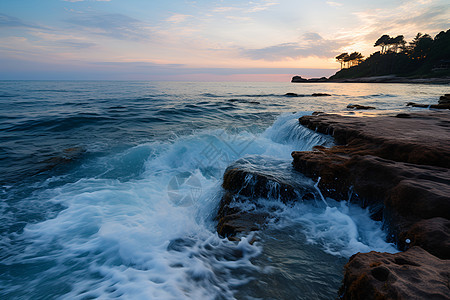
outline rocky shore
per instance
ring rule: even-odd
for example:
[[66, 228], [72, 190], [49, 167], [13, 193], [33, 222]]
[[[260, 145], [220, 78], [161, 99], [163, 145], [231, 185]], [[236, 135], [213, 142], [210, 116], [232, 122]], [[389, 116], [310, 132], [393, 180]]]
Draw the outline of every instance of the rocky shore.
[[385, 76], [362, 77], [356, 78], [334, 79], [330, 79], [325, 77], [317, 78], [306, 79], [299, 76], [294, 76], [291, 81], [293, 83], [321, 83], [325, 82], [348, 83], [408, 83], [431, 84], [450, 84], [450, 78], [446, 77], [442, 78], [414, 78], [400, 77], [393, 75], [387, 75]]
[[[244, 161], [230, 166], [225, 173], [223, 186], [226, 191], [217, 216], [219, 234], [233, 238], [237, 233], [256, 230], [265, 224], [267, 215], [242, 213], [232, 205], [233, 201], [250, 201], [255, 192], [260, 196], [270, 195], [283, 201], [294, 201], [319, 198], [313, 183], [318, 181], [318, 187], [323, 195], [336, 199], [347, 199], [364, 207], [369, 207], [373, 219], [382, 220], [389, 237], [403, 252], [395, 254], [373, 252], [369, 253], [358, 253], [351, 257], [345, 268], [343, 284], [339, 292], [341, 299], [450, 299], [449, 279], [450, 271], [450, 111], [430, 111], [393, 116], [373, 117], [351, 117], [327, 114], [318, 114], [299, 118], [300, 124], [312, 130], [333, 136], [337, 146], [330, 148], [318, 146], [309, 152], [297, 151], [292, 153], [294, 170], [285, 166], [284, 177], [247, 168]], [[312, 179], [310, 185], [297, 187], [298, 176], [306, 176]], [[245, 190], [249, 177], [253, 182], [251, 191]]]
[[350, 190], [352, 190], [351, 200], [371, 209], [373, 219], [382, 220], [391, 240], [395, 242], [403, 253], [393, 254], [372, 252], [367, 254], [358, 253], [351, 258], [345, 269], [345, 277], [341, 292], [342, 299], [449, 299], [450, 237], [450, 112], [424, 112], [394, 117], [358, 118], [335, 115], [304, 116], [299, 120], [301, 124], [313, 130], [333, 136], [338, 145], [330, 149], [318, 147], [313, 152], [292, 152], [295, 169], [314, 179], [321, 178], [319, 187], [325, 195], [338, 199], [346, 198]]

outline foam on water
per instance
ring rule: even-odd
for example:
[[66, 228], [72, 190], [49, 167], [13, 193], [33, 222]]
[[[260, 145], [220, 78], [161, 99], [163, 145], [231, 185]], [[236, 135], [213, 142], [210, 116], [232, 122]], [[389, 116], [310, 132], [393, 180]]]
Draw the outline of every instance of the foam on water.
[[[22, 233], [14, 236], [14, 246], [5, 246], [6, 253], [1, 266], [8, 279], [0, 282], [3, 297], [56, 297], [73, 299], [122, 297], [128, 299], [229, 299], [234, 297], [236, 289], [252, 280], [254, 274], [268, 270], [252, 264], [251, 260], [259, 255], [264, 247], [261, 243], [250, 244], [251, 235], [237, 243], [220, 238], [215, 231], [213, 218], [223, 192], [220, 186], [223, 171], [230, 162], [247, 155], [261, 155], [291, 161], [290, 153], [294, 150], [307, 150], [318, 144], [331, 145], [331, 139], [298, 126], [298, 117], [306, 113], [281, 115], [273, 125], [260, 135], [244, 130], [205, 130], [177, 138], [170, 142], [154, 142], [140, 145], [113, 155], [93, 159], [79, 167], [78, 171], [88, 175], [77, 181], [52, 188], [48, 181], [42, 185], [48, 187], [33, 197], [66, 207], [54, 217], [35, 224], [28, 224]], [[393, 247], [385, 242], [380, 225], [370, 220], [366, 211], [344, 203], [326, 207], [310, 204], [300, 203], [279, 211], [280, 222], [273, 225], [281, 227], [300, 225], [309, 243], [316, 244], [327, 253], [347, 257], [358, 251], [396, 251]]]

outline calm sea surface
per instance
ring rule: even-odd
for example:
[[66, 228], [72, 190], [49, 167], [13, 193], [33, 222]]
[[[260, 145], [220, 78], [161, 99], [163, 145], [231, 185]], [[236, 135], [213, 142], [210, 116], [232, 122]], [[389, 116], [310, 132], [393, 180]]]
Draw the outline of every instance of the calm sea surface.
[[[335, 297], [342, 278], [342, 267], [351, 254], [372, 250], [395, 252], [395, 247], [387, 243], [380, 224], [371, 220], [368, 212], [339, 199], [327, 199], [327, 204], [301, 202], [285, 205], [275, 199], [258, 199], [258, 209], [268, 209], [276, 216], [267, 229], [243, 238], [239, 243], [223, 239], [216, 234], [214, 217], [223, 192], [221, 185], [224, 170], [232, 162], [243, 158], [256, 169], [269, 165], [275, 175], [289, 169], [292, 150], [309, 150], [317, 144], [332, 146], [332, 139], [298, 126], [298, 117], [319, 111], [371, 116], [423, 110], [404, 106], [407, 102], [436, 103], [440, 95], [450, 92], [450, 87], [440, 85], [368, 84], [214, 83], [91, 81], [0, 81], [0, 299], [7, 299], [234, 299], [330, 299]], [[376, 106], [377, 110], [358, 112], [346, 109], [349, 103]], [[312, 93], [329, 93], [330, 97], [312, 97]], [[301, 97], [285, 97], [287, 92], [296, 93]], [[314, 184], [305, 179], [305, 185]]]

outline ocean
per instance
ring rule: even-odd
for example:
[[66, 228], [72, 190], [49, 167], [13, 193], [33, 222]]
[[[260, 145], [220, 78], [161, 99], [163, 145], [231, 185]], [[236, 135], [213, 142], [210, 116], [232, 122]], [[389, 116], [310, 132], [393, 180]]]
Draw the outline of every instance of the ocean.
[[[450, 92], [446, 85], [334, 83], [303, 84], [279, 83], [231, 83], [115, 81], [0, 81], [0, 299], [335, 299], [343, 276], [343, 266], [353, 253], [373, 251], [396, 252], [395, 245], [388, 243], [381, 223], [370, 219], [369, 212], [342, 199], [326, 199], [322, 201], [301, 201], [285, 204], [276, 199], [258, 199], [258, 209], [267, 209], [274, 217], [267, 227], [243, 237], [237, 242], [217, 236], [214, 218], [224, 192], [221, 186], [223, 174], [227, 166], [239, 159], [244, 159], [256, 169], [272, 164], [272, 172], [276, 175], [291, 167], [291, 151], [310, 150], [316, 145], [333, 146], [332, 138], [299, 126], [298, 117], [317, 111], [332, 112], [366, 117], [423, 110], [404, 106], [407, 102], [436, 103], [439, 96]], [[350, 104], [376, 106], [376, 110], [356, 111], [345, 108]], [[328, 97], [312, 97], [313, 93], [328, 93]], [[299, 97], [287, 97], [285, 93], [297, 93]]]

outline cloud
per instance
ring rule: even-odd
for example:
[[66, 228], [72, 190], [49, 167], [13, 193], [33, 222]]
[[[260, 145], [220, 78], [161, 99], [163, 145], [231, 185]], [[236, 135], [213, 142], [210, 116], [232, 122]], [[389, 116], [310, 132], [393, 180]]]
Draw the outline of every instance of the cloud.
[[308, 57], [312, 56], [324, 58], [333, 57], [337, 52], [337, 50], [345, 43], [334, 40], [326, 40], [316, 33], [310, 32], [304, 34], [301, 42], [291, 43], [284, 43], [257, 49], [245, 49], [241, 51], [243, 56], [256, 60], [261, 60], [274, 61], [288, 59], [297, 59], [301, 57]]
[[168, 22], [174, 23], [176, 24], [181, 23], [185, 21], [190, 17], [192, 17], [191, 15], [179, 14], [173, 14], [173, 15], [165, 20]]
[[413, 36], [419, 31], [433, 34], [450, 27], [450, 23], [448, 19], [449, 11], [449, 7], [436, 5], [431, 6], [427, 5], [429, 1], [422, 1], [412, 1], [400, 6], [395, 9], [388, 10], [366, 11], [353, 13], [362, 21], [363, 26], [359, 28], [359, 33], [355, 29], [353, 34], [363, 34], [365, 40], [373, 42], [380, 36], [384, 34], [396, 35], [401, 34], [407, 36]]
[[65, 39], [67, 40], [60, 40], [56, 42], [57, 44], [65, 47], [69, 47], [73, 49], [85, 49], [94, 47], [98, 44], [90, 42], [83, 42], [75, 40], [69, 40]]
[[0, 13], [0, 28], [3, 27], [17, 27], [28, 28], [39, 29], [43, 29], [45, 28], [37, 25], [31, 24], [24, 22], [18, 18], [4, 14]]
[[237, 7], [218, 7], [214, 9], [213, 8], [213, 12], [217, 12], [219, 13], [232, 11], [239, 10]]
[[265, 2], [261, 3], [250, 2], [250, 4], [256, 4], [247, 11], [252, 12], [256, 12], [263, 11], [268, 9], [272, 6], [280, 4], [278, 2], [274, 2], [264, 1]]
[[343, 4], [338, 2], [331, 1], [327, 1], [326, 3], [331, 6], [335, 7], [339, 7], [344, 5]]
[[79, 15], [70, 19], [66, 20], [66, 22], [76, 25], [81, 28], [88, 31], [93, 34], [102, 35], [123, 40], [147, 40], [149, 37], [149, 33], [144, 27], [144, 23], [138, 20], [122, 14], [107, 14], [103, 15]]
[[[71, 3], [78, 2], [83, 2], [88, 0], [64, 0], [62, 1], [69, 2], [73, 2]], [[89, 1], [104, 2], [109, 2], [112, 0], [91, 0]]]

